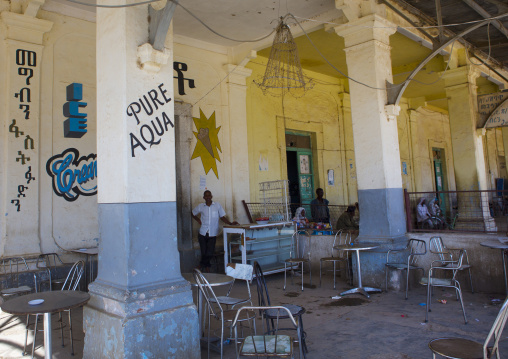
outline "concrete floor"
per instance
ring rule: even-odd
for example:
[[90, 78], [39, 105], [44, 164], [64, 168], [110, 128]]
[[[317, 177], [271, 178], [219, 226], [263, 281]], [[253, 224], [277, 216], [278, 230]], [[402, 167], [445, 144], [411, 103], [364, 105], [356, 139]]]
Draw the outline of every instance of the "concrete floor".
[[[337, 282], [337, 290], [333, 290], [331, 275], [324, 276], [322, 288], [314, 286], [319, 284], [319, 277], [315, 275], [312, 288], [307, 285], [303, 293], [298, 285], [300, 278], [295, 276], [295, 285], [289, 284], [285, 292], [283, 290], [283, 274], [275, 274], [266, 277], [273, 304], [293, 303], [303, 306], [308, 310], [303, 317], [309, 351], [306, 358], [357, 358], [378, 359], [382, 358], [401, 359], [433, 358], [426, 344], [435, 337], [458, 336], [480, 341], [484, 340], [500, 308], [500, 303], [491, 300], [503, 300], [504, 296], [500, 294], [472, 293], [467, 291], [468, 285], [464, 283], [464, 302], [469, 323], [465, 326], [459, 304], [451, 290], [436, 289], [428, 324], [424, 323], [425, 307], [419, 304], [425, 302], [426, 289], [416, 284], [411, 286], [408, 300], [404, 300], [404, 292], [386, 292], [371, 295], [370, 299], [356, 295], [346, 296], [334, 301], [331, 297], [350, 287], [339, 278]], [[14, 318], [5, 313], [0, 313], [0, 358], [23, 358], [21, 354], [24, 340], [24, 318]], [[64, 331], [66, 346], [62, 349], [59, 331], [54, 331], [53, 338], [54, 358], [71, 358], [68, 331]], [[83, 333], [76, 330], [75, 341], [75, 358], [82, 358], [83, 344]], [[501, 358], [508, 356], [508, 330], [503, 335], [500, 346]], [[73, 315], [73, 328], [82, 327], [82, 310], [74, 310]], [[43, 336], [41, 332], [37, 338], [36, 358], [43, 358]], [[224, 358], [235, 358], [234, 345], [225, 345]], [[252, 294], [257, 302], [256, 286], [252, 285]], [[246, 288], [240, 285], [233, 290], [238, 293]], [[212, 352], [210, 358], [220, 358], [219, 354]], [[437, 299], [447, 299], [447, 304], [438, 303]], [[207, 358], [207, 352], [203, 349], [202, 357]], [[309, 283], [306, 275], [304, 283]]]

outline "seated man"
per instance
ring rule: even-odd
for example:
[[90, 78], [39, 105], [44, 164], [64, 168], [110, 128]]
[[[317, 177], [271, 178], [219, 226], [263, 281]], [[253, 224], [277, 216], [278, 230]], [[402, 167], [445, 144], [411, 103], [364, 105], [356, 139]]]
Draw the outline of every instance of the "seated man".
[[359, 225], [355, 223], [353, 219], [355, 211], [355, 206], [348, 206], [346, 211], [338, 218], [335, 230], [343, 229], [342, 230], [350, 231], [352, 230], [354, 231], [359, 229]]
[[416, 208], [417, 222], [419, 227], [422, 228], [424, 224], [428, 224], [429, 228], [434, 228], [433, 221], [432, 223], [431, 215], [426, 204], [426, 200], [422, 197], [419, 202]]
[[329, 201], [323, 198], [324, 192], [322, 188], [318, 188], [316, 191], [317, 198], [311, 201], [311, 215], [314, 222], [318, 222], [329, 223], [330, 216], [328, 207]]

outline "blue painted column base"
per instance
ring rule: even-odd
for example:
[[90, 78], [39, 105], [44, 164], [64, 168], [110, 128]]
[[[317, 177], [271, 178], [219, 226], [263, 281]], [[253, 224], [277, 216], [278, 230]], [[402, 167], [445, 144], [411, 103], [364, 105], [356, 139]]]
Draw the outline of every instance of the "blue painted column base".
[[158, 202], [156, 203], [133, 203], [99, 204], [99, 224], [100, 232], [98, 278], [88, 287], [92, 298], [84, 308], [83, 315], [85, 336], [83, 357], [88, 359], [135, 358], [153, 359], [170, 358], [200, 359], [199, 325], [197, 311], [193, 301], [190, 284], [181, 277], [177, 242], [176, 202]]
[[84, 307], [83, 318], [84, 316], [85, 343], [84, 358], [95, 359], [104, 358], [175, 358], [196, 359], [201, 358], [199, 340], [198, 317], [188, 282], [184, 281], [132, 292], [115, 289], [106, 284], [95, 281], [90, 285], [91, 301]]
[[[386, 189], [380, 189], [358, 190], [358, 196], [360, 208], [360, 231], [357, 241], [361, 243], [373, 243], [380, 246], [373, 250], [360, 252], [360, 256], [363, 285], [385, 289], [385, 274], [386, 254], [389, 249], [402, 248], [407, 244], [406, 229], [406, 220], [404, 206], [403, 192], [402, 188], [388, 188]], [[355, 259], [352, 264], [356, 282], [357, 267]]]

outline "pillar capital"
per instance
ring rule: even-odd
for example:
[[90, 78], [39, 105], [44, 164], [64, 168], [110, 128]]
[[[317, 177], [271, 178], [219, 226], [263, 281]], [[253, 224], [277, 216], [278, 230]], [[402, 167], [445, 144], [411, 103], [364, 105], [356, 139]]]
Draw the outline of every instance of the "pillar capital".
[[150, 43], [146, 43], [138, 47], [137, 52], [137, 56], [142, 69], [150, 73], [155, 73], [159, 72], [162, 66], [167, 64], [171, 54], [168, 49], [164, 49], [164, 51], [160, 51], [153, 48], [153, 47]]
[[1, 20], [6, 24], [7, 32], [7, 39], [10, 39], [40, 45], [43, 43], [43, 37], [44, 33], [49, 32], [53, 26], [53, 22], [25, 15], [5, 11], [1, 13]]
[[376, 14], [372, 14], [333, 28], [338, 36], [344, 37], [346, 49], [370, 41], [376, 41], [389, 46], [389, 36], [395, 33], [397, 26], [384, 18]]
[[445, 81], [445, 86], [448, 90], [448, 88], [453, 88], [454, 86], [470, 84], [476, 86], [476, 80], [481, 74], [480, 70], [474, 67], [468, 66], [464, 66], [457, 68], [448, 70], [444, 73], [443, 78]]

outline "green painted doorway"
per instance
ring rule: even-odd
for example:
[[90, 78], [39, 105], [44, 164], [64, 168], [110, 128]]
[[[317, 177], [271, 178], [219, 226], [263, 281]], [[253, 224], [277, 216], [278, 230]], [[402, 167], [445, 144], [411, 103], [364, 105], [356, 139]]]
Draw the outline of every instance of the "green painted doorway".
[[[444, 164], [443, 165], [444, 159], [444, 150], [437, 148], [433, 148], [433, 160], [435, 187], [437, 192], [445, 191], [445, 187]], [[439, 202], [439, 206], [441, 209], [442, 213], [446, 213], [446, 198], [445, 194], [441, 193], [438, 196]]]
[[289, 188], [291, 203], [296, 204], [291, 206], [292, 215], [294, 216], [298, 204], [302, 204], [306, 211], [306, 217], [310, 220], [310, 203], [314, 196], [314, 185], [313, 162], [311, 138], [310, 134], [306, 134], [286, 132], [286, 147], [287, 169], [289, 184]]

